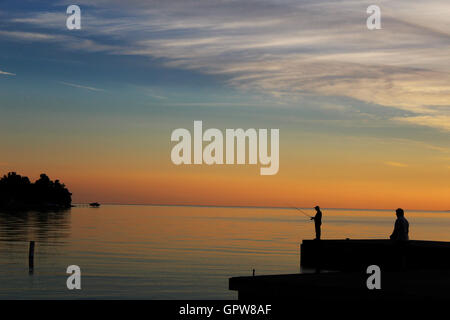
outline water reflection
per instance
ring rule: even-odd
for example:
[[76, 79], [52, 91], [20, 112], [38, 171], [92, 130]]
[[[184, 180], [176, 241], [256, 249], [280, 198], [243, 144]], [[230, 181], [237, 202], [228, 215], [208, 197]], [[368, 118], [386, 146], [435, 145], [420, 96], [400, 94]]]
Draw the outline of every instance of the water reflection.
[[40, 212], [36, 211], [10, 212], [0, 211], [0, 241], [28, 241], [33, 240], [43, 242], [54, 242], [52, 243], [62, 242], [70, 236], [71, 209], [65, 210]]
[[[84, 289], [77, 293], [77, 298], [111, 299], [186, 299], [227, 299], [236, 298], [236, 293], [228, 290], [228, 277], [251, 275], [254, 268], [257, 274], [286, 274], [299, 272], [299, 245], [303, 239], [314, 238], [314, 226], [310, 220], [293, 209], [255, 208], [192, 207], [105, 205], [95, 209], [79, 206], [65, 212], [28, 212], [17, 214], [0, 213], [0, 299], [49, 299], [74, 298], [73, 292], [66, 288], [67, 266], [75, 264], [82, 268]], [[325, 239], [389, 239], [395, 220], [395, 212], [374, 210], [329, 210], [324, 211], [323, 235]], [[407, 211], [411, 240], [426, 240], [450, 241], [450, 214], [443, 212], [419, 212]], [[28, 249], [30, 240], [36, 240], [35, 267], [33, 277], [28, 276]]]

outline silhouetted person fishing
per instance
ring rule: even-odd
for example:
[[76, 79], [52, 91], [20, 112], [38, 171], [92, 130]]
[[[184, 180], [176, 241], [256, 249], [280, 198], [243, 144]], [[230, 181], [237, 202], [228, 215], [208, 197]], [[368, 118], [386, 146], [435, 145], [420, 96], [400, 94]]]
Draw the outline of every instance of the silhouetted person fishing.
[[308, 214], [302, 210], [296, 207], [292, 207], [298, 210], [304, 215], [315, 221], [315, 224], [316, 240], [320, 240], [321, 232], [322, 217], [322, 213], [319, 206], [314, 207], [314, 208], [316, 211], [316, 215], [313, 217]]
[[404, 218], [404, 213], [403, 209], [399, 208], [396, 211], [397, 218], [395, 222], [394, 230], [391, 236], [390, 237], [391, 240], [396, 240], [405, 241], [409, 240], [409, 223], [405, 217]]
[[311, 217], [311, 220], [314, 220], [315, 226], [315, 230], [316, 236], [315, 240], [320, 240], [321, 234], [322, 215], [322, 213], [319, 206], [314, 207], [314, 208], [316, 211], [316, 215], [313, 217]]

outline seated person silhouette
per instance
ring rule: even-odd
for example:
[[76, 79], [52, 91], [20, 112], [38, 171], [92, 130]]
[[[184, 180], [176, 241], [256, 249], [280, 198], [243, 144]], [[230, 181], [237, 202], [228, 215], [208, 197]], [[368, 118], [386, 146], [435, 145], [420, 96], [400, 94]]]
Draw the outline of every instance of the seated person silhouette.
[[405, 241], [409, 240], [409, 223], [405, 217], [404, 218], [404, 213], [403, 209], [399, 208], [396, 211], [397, 218], [395, 222], [394, 230], [390, 238], [392, 240]]

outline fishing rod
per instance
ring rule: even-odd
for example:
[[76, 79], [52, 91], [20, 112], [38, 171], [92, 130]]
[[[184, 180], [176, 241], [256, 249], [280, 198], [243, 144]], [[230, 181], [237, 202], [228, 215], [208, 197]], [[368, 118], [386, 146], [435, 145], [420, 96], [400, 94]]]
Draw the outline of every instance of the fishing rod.
[[302, 210], [296, 207], [292, 207], [298, 210], [304, 214], [304, 215], [310, 217], [308, 218], [312, 218], [312, 216], [311, 216]]

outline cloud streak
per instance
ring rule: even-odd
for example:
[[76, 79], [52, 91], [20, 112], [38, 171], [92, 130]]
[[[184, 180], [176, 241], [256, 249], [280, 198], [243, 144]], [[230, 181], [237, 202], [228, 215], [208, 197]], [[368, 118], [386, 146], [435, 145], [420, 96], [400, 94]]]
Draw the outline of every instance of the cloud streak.
[[431, 115], [419, 116], [399, 118], [393, 118], [398, 121], [405, 122], [416, 125], [432, 127], [441, 129], [442, 131], [446, 131], [450, 132], [450, 115], [445, 115], [437, 114], [439, 115], [435, 115], [429, 116]]
[[397, 162], [391, 161], [387, 161], [383, 163], [385, 164], [385, 165], [393, 167], [399, 167], [401, 168], [408, 167], [408, 165], [404, 163]]
[[89, 90], [91, 91], [102, 92], [106, 91], [103, 89], [96, 88], [94, 87], [81, 85], [67, 82], [63, 82], [61, 81], [60, 83], [67, 86], [83, 89]]
[[7, 75], [14, 76], [17, 74], [13, 73], [12, 73], [0, 70], [0, 75]]

